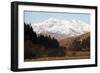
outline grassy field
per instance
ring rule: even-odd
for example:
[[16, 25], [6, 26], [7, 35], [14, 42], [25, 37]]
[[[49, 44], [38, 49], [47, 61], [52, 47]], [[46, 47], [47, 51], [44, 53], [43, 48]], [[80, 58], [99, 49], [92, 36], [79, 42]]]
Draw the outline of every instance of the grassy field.
[[26, 62], [35, 61], [46, 61], [59, 60], [68, 60], [81, 59], [89, 59], [90, 57], [90, 52], [88, 51], [68, 51], [70, 52], [66, 52], [66, 55], [62, 57], [46, 57], [33, 59], [27, 59], [23, 60]]

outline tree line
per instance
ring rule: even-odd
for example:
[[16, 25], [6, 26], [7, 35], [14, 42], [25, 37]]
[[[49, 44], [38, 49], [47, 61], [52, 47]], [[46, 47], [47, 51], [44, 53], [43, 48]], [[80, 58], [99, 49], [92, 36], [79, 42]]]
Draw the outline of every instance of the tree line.
[[40, 44], [42, 45], [46, 48], [58, 48], [59, 47], [59, 43], [56, 39], [49, 37], [51, 36], [38, 35], [36, 33], [32, 27], [31, 28], [31, 24], [29, 25], [30, 24], [25, 24], [24, 22], [24, 40], [31, 40], [33, 42], [31, 43]]
[[90, 36], [89, 36], [84, 39], [80, 41], [81, 37], [76, 37], [76, 38], [72, 40], [72, 42], [68, 45], [67, 46], [68, 49], [74, 51], [90, 51]]
[[39, 57], [46, 56], [46, 55], [50, 57], [60, 56], [64, 56], [65, 54], [65, 53], [64, 49], [60, 48], [59, 43], [56, 39], [49, 37], [51, 36], [37, 35], [36, 33], [32, 27], [31, 24], [25, 24], [24, 22], [24, 58], [27, 59], [38, 58]]

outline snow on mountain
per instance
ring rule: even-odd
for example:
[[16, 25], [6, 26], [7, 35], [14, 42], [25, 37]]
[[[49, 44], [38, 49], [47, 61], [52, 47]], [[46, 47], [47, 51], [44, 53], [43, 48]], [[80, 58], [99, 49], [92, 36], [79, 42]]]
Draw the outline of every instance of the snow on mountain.
[[70, 20], [72, 21], [58, 19], [52, 18], [50, 18], [42, 22], [38, 23], [34, 23], [33, 22], [32, 27], [37, 34], [42, 34], [48, 36], [46, 35], [50, 35], [50, 36], [58, 39], [61, 38], [72, 37], [77, 36], [83, 34], [87, 32], [90, 32], [90, 25], [80, 20]]

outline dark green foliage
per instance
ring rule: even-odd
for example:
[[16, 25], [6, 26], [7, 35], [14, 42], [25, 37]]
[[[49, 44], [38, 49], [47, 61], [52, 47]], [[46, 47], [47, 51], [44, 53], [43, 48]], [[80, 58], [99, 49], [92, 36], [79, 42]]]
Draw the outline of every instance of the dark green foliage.
[[50, 36], [49, 37], [41, 35], [37, 36], [36, 32], [34, 32], [34, 31], [30, 25], [29, 24], [25, 24], [24, 22], [24, 40], [30, 40], [34, 43], [36, 44], [40, 44], [47, 48], [58, 48], [59, 46], [59, 45], [58, 41], [53, 38], [52, 40]]
[[33, 30], [31, 26], [32, 25], [26, 24], [24, 22], [24, 40], [31, 40], [31, 41], [36, 43], [37, 41], [37, 36], [35, 32], [33, 32]]
[[40, 37], [39, 35], [37, 39], [38, 43], [39, 44], [40, 44], [44, 46], [46, 48], [58, 48], [59, 46], [59, 44], [57, 40], [53, 39], [51, 39], [51, 38], [46, 36], [40, 35]]
[[[86, 37], [85, 39], [81, 39], [81, 37], [79, 38], [80, 37], [73, 39], [73, 40], [71, 44], [67, 45], [68, 47], [67, 48], [72, 51], [89, 51], [90, 49], [90, 36]], [[80, 40], [81, 40], [81, 41], [80, 42]]]
[[89, 36], [81, 42], [81, 48], [83, 48], [85, 50], [89, 51], [90, 49], [90, 36]]
[[81, 49], [80, 41], [78, 39], [74, 39], [73, 43], [72, 44], [72, 50], [75, 51], [80, 51]]
[[46, 36], [40, 35], [37, 36], [36, 32], [34, 32], [33, 27], [32, 29], [31, 25], [27, 24], [24, 23], [24, 59], [30, 59], [42, 57], [44, 55], [51, 56], [49, 57], [53, 56], [51, 57], [58, 56], [64, 56], [64, 50], [60, 48], [58, 47], [60, 47], [58, 41], [56, 39], [52, 38], [49, 36], [50, 37]]

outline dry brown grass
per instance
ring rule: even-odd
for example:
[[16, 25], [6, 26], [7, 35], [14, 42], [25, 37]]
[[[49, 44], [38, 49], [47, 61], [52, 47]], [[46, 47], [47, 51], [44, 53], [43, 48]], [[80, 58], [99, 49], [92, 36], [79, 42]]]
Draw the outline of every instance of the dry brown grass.
[[46, 57], [33, 59], [27, 59], [23, 60], [26, 62], [35, 61], [45, 61], [58, 60], [68, 60], [81, 59], [89, 59], [90, 57], [90, 52], [88, 51], [68, 51], [70, 52], [66, 52], [66, 55], [62, 57]]

